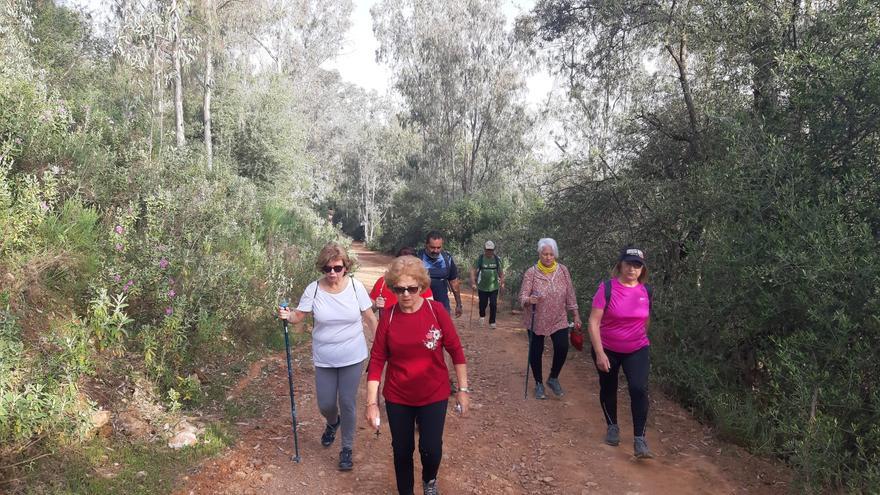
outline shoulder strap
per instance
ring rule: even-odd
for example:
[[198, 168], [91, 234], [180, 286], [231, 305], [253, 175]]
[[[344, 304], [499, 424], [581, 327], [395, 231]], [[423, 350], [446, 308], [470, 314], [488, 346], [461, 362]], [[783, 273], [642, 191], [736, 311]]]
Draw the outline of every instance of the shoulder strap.
[[360, 312], [360, 303], [356, 287], [355, 286], [355, 280], [353, 275], [349, 275], [350, 281], [350, 285], [352, 286], [356, 299], [356, 300], [358, 307], [358, 312]]
[[606, 305], [606, 309], [610, 303], [611, 299], [612, 291], [612, 283], [611, 279], [607, 279], [603, 282], [604, 288], [604, 292]]
[[644, 286], [647, 292], [649, 304], [649, 313], [652, 311], [653, 287], [651, 284], [644, 284]]
[[315, 281], [316, 286], [315, 289], [313, 296], [313, 300], [316, 298], [320, 282], [320, 278]]
[[440, 324], [433, 306], [429, 300], [425, 299], [423, 303], [428, 304], [428, 306], [435, 320], [435, 324], [436, 322], [439, 329], [440, 325]]

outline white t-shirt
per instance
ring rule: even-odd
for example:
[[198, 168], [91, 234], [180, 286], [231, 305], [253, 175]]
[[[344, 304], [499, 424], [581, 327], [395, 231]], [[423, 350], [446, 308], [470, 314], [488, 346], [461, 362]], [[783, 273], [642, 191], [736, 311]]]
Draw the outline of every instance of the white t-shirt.
[[372, 302], [363, 284], [354, 278], [348, 277], [346, 287], [337, 294], [330, 293], [319, 287], [317, 281], [311, 283], [305, 290], [296, 309], [302, 312], [312, 312], [315, 323], [312, 336], [313, 359], [315, 367], [329, 367], [336, 368], [348, 366], [364, 361], [368, 355], [367, 345], [363, 330], [361, 312], [372, 307]]

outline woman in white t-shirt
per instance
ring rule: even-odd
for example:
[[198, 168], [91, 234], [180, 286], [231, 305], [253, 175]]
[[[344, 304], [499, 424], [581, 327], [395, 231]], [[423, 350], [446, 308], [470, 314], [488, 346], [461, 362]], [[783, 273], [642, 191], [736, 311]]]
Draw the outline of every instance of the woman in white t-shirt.
[[328, 447], [334, 442], [337, 430], [341, 427], [342, 437], [342, 447], [339, 458], [339, 470], [351, 470], [353, 466], [352, 448], [356, 429], [356, 400], [358, 387], [368, 353], [363, 327], [365, 322], [370, 333], [374, 335], [377, 323], [372, 310], [372, 302], [363, 284], [352, 277], [346, 276], [351, 266], [351, 262], [344, 248], [332, 242], [323, 247], [316, 260], [316, 267], [325, 274], [305, 289], [296, 308], [292, 312], [283, 307], [279, 311], [279, 317], [295, 324], [300, 322], [309, 313], [313, 314], [314, 324], [312, 339], [313, 359], [315, 367], [316, 396], [320, 412], [326, 419], [327, 423], [321, 438], [322, 445]]

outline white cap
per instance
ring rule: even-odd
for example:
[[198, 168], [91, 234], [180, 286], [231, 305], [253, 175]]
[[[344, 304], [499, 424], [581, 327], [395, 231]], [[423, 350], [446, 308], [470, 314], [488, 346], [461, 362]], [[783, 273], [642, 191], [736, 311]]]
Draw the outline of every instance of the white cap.
[[495, 249], [495, 245], [493, 241], [490, 240], [486, 242], [484, 248], [489, 250], [493, 250]]

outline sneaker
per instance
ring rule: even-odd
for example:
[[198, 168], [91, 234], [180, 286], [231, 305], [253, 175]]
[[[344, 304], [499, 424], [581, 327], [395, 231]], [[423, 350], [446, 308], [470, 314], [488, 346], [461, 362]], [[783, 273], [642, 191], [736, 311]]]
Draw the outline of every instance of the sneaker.
[[423, 482], [423, 491], [424, 495], [439, 495], [439, 490], [437, 487], [437, 482], [436, 478], [427, 482]]
[[485, 317], [480, 317], [478, 323], [480, 327], [484, 326], [485, 322]]
[[350, 471], [353, 467], [353, 451], [349, 448], [345, 447], [340, 451], [339, 462], [338, 466], [340, 471]]
[[618, 446], [620, 441], [619, 430], [619, 426], [616, 424], [608, 425], [606, 435], [604, 442], [609, 445], [614, 446]]
[[647, 445], [646, 438], [643, 436], [635, 436], [634, 439], [634, 454], [636, 458], [643, 459], [647, 459], [655, 457], [651, 451], [650, 451]]
[[564, 396], [564, 392], [557, 378], [549, 378], [547, 382], [548, 387], [551, 389], [556, 396], [560, 397]]
[[546, 399], [545, 391], [544, 386], [542, 383], [536, 383], [535, 390], [535, 399], [543, 400]]
[[327, 424], [323, 433], [321, 437], [321, 443], [324, 447], [328, 447], [334, 442], [336, 433], [341, 421], [341, 417], [338, 417], [336, 424], [332, 425], [328, 423]]
[[489, 325], [490, 329], [496, 329], [496, 323], [490, 323]]

